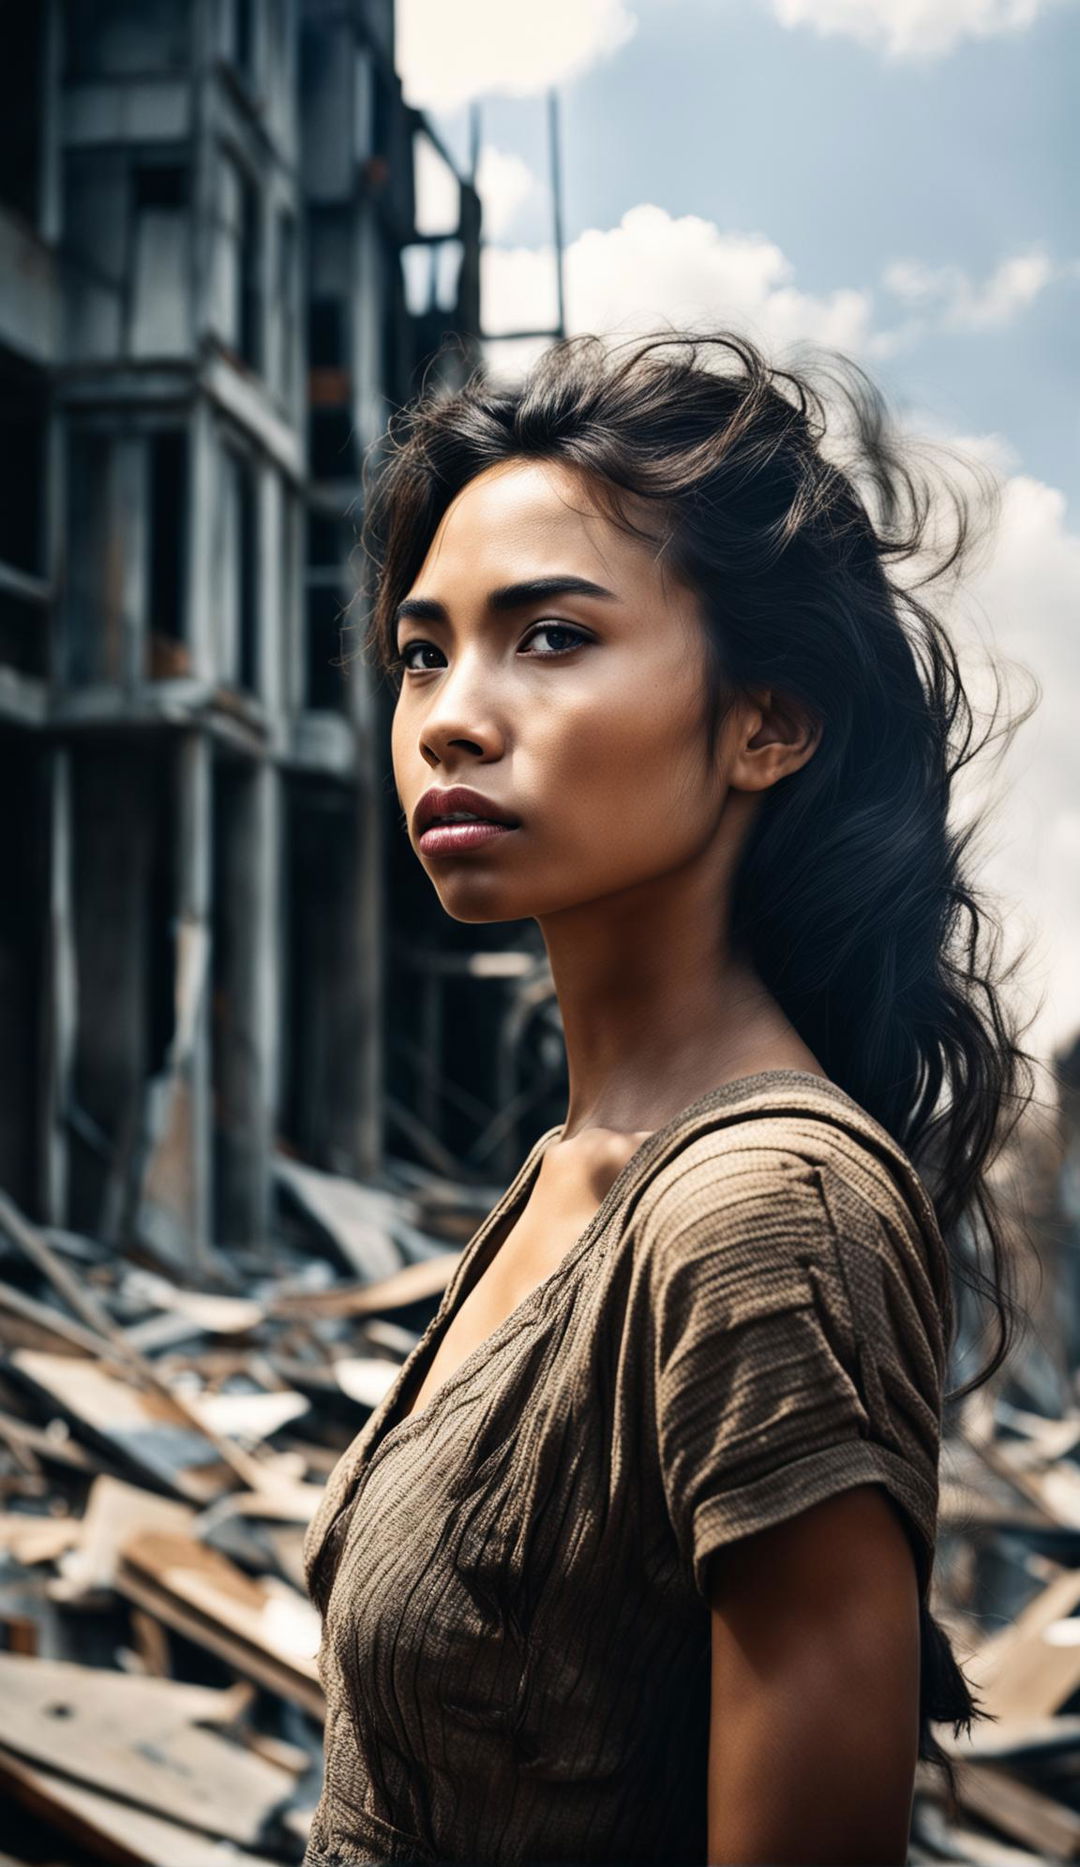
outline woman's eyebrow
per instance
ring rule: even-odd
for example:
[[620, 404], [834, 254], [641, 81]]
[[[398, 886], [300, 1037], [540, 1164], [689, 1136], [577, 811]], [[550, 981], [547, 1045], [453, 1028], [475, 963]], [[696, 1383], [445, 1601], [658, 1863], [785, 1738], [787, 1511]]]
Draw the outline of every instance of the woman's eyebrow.
[[[487, 607], [498, 613], [508, 612], [536, 601], [563, 595], [574, 595], [613, 600], [617, 600], [615, 593], [581, 576], [565, 574], [552, 574], [522, 581], [495, 589], [488, 594]], [[449, 615], [444, 605], [435, 599], [417, 597], [404, 599], [395, 609], [394, 626], [405, 620], [446, 623]]]

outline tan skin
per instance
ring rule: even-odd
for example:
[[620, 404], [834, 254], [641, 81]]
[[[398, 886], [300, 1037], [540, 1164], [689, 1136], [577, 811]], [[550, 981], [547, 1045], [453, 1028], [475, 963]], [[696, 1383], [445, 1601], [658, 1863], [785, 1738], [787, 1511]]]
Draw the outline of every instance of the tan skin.
[[[546, 944], [565, 1030], [570, 1105], [559, 1138], [546, 1148], [527, 1204], [452, 1320], [411, 1403], [415, 1413], [575, 1243], [621, 1167], [647, 1136], [719, 1083], [775, 1067], [825, 1073], [752, 969], [736, 961], [726, 938], [732, 873], [764, 791], [812, 757], [820, 733], [804, 710], [765, 689], [732, 700], [710, 766], [699, 726], [705, 683], [703, 623], [697, 594], [674, 577], [655, 546], [626, 534], [594, 503], [587, 478], [560, 464], [514, 459], [480, 473], [450, 503], [407, 597], [438, 604], [438, 613], [399, 620], [396, 641], [406, 663], [391, 733], [395, 784], [416, 850], [415, 806], [427, 787], [465, 783], [514, 814], [521, 827], [478, 848], [427, 857], [416, 849], [447, 913], [465, 923], [535, 918]], [[708, 1795], [709, 1863], [902, 1863], [906, 1857], [918, 1729], [918, 1625], [915, 1562], [900, 1520], [882, 1487], [861, 1484], [718, 1552], [711, 1567], [712, 1685]], [[529, 578], [584, 578], [609, 594], [548, 594], [503, 610], [490, 595]]]

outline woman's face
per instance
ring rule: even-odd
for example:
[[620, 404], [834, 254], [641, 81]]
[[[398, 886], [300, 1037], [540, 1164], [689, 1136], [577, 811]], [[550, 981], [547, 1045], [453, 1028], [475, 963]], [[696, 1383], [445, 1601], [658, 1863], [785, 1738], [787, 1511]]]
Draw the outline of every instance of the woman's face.
[[[484, 471], [460, 492], [446, 511], [401, 610], [395, 642], [405, 664], [391, 732], [394, 778], [412, 844], [449, 915], [463, 922], [541, 918], [659, 880], [702, 855], [717, 836], [725, 798], [722, 749], [709, 775], [704, 751], [705, 644], [697, 596], [657, 562], [655, 547], [628, 536], [592, 503], [587, 478], [557, 463], [513, 460]], [[426, 790], [464, 784], [516, 819], [516, 827], [462, 845], [457, 831], [452, 849], [424, 849], [414, 813]], [[510, 589], [538, 580], [574, 580], [592, 587], [531, 593]]]

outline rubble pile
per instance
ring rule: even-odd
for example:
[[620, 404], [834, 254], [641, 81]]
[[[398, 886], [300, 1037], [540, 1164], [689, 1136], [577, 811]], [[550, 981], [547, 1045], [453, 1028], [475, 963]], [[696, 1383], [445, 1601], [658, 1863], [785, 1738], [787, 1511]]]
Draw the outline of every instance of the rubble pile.
[[[974, 1720], [971, 1734], [954, 1739], [950, 1726], [935, 1727], [935, 1733], [955, 1764], [958, 1806], [951, 1806], [938, 1772], [919, 1766], [910, 1861], [946, 1859], [989, 1864], [1072, 1861], [1080, 1856], [1080, 1409], [1070, 1404], [1063, 1417], [1051, 1418], [982, 1387], [968, 1398], [943, 1448], [935, 1611], [953, 1638], [954, 1648], [985, 1716]], [[1013, 1374], [1010, 1392], [1023, 1380], [1023, 1368]]]
[[[279, 1222], [264, 1248], [217, 1252], [188, 1280], [144, 1243], [125, 1252], [73, 1234], [34, 1226], [0, 1193], [0, 1790], [6, 1810], [2, 1861], [74, 1866], [99, 1860], [173, 1867], [247, 1867], [300, 1860], [320, 1785], [322, 1697], [315, 1661], [318, 1621], [302, 1587], [301, 1540], [329, 1471], [388, 1388], [438, 1303], [465, 1244], [502, 1189], [465, 1185], [403, 1161], [389, 1161], [378, 1186], [349, 1183], [282, 1157], [276, 1164]], [[932, 1602], [986, 1711], [968, 1738], [936, 1729], [956, 1768], [957, 1802], [950, 1803], [939, 1772], [919, 1766], [909, 1860], [1013, 1863], [1080, 1858], [1080, 1408], [1056, 1417], [981, 1389], [969, 1398], [943, 1449], [939, 1559]]]
[[383, 1396], [436, 1306], [465, 1244], [502, 1189], [461, 1185], [404, 1162], [388, 1164], [380, 1186], [355, 1185], [281, 1157], [276, 1170], [280, 1224], [263, 1250], [219, 1252], [188, 1282], [144, 1245], [123, 1253], [82, 1236], [34, 1226], [0, 1193], [0, 1795], [5, 1811], [2, 1860], [60, 1864], [105, 1860], [173, 1867], [245, 1867], [300, 1860], [321, 1779], [322, 1696], [316, 1668], [317, 1617], [303, 1590], [301, 1540], [330, 1469]]

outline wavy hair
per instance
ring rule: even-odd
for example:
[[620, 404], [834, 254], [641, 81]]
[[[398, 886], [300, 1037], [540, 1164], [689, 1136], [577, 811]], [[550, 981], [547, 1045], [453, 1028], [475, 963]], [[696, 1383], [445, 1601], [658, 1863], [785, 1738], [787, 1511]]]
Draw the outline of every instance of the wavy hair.
[[[800, 701], [824, 726], [814, 757], [765, 793], [734, 878], [731, 935], [828, 1073], [901, 1144], [923, 1174], [955, 1274], [993, 1308], [997, 1338], [986, 1366], [947, 1400], [960, 1401], [1002, 1367], [1022, 1318], [1007, 1224], [989, 1170], [1033, 1093], [1032, 1065], [1005, 999], [1000, 927], [971, 882], [969, 855], [979, 819], [954, 823], [954, 780], [978, 751], [1020, 722], [1002, 724], [1001, 689], [981, 734], [950, 633], [924, 592], [967, 562], [980, 511], [993, 512], [994, 481], [972, 461], [978, 497], [902, 438], [877, 386], [850, 358], [781, 369], [742, 335], [664, 329], [618, 344], [593, 334], [555, 342], [519, 383], [495, 382], [478, 366], [458, 389], [425, 389], [392, 417], [381, 449], [369, 458], [361, 546], [372, 578], [362, 653], [397, 682], [392, 620], [452, 499], [480, 471], [511, 458], [548, 459], [578, 469], [611, 520], [656, 545], [700, 598], [708, 650], [703, 725], [710, 753], [732, 694], [768, 686]], [[955, 1776], [930, 1722], [952, 1722], [955, 1736], [989, 1713], [978, 1707], [944, 1632], [923, 1604], [919, 1757]], [[644, 505], [646, 525], [634, 518], [627, 495]]]

